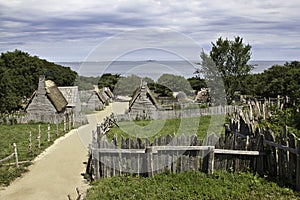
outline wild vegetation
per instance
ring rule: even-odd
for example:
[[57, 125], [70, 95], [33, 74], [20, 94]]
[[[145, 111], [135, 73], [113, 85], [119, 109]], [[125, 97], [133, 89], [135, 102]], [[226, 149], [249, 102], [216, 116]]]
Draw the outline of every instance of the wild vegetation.
[[93, 183], [93, 187], [88, 191], [87, 198], [88, 200], [103, 199], [300, 199], [300, 197], [290, 189], [281, 187], [276, 184], [258, 176], [250, 173], [233, 173], [221, 171], [216, 171], [212, 176], [201, 172], [187, 172], [179, 174], [172, 173], [160, 174], [156, 175], [152, 178], [137, 177], [129, 176], [116, 177], [101, 179]]

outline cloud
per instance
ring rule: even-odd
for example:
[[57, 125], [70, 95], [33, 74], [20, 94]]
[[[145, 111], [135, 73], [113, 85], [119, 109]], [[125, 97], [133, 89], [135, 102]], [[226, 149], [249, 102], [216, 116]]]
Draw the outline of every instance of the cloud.
[[[190, 1], [168, 0], [161, 1], [149, 0], [130, 1], [106, 0], [99, 1], [93, 0], [88, 0], [84, 2], [77, 0], [70, 0], [60, 1], [56, 0], [48, 1], [29, 0], [25, 1], [17, 0], [0, 0], [0, 40], [1, 44], [0, 51], [5, 51], [17, 48], [25, 49], [36, 54], [54, 61], [75, 60], [83, 59], [94, 48], [108, 38], [125, 31], [143, 28], [165, 28], [185, 34], [194, 39], [200, 46], [209, 51], [211, 42], [216, 40], [220, 36], [231, 39], [238, 34], [253, 46], [253, 59], [260, 59], [287, 60], [296, 58], [300, 54], [298, 47], [300, 43], [299, 36], [300, 28], [298, 21], [300, 14], [298, 10], [300, 2], [296, 0], [290, 0], [284, 3], [272, 0], [261, 1], [255, 0], [245, 2], [244, 0], [213, 0], [209, 1], [199, 0]], [[164, 38], [168, 38], [164, 44], [169, 48], [170, 46], [187, 49], [182, 42], [178, 43], [175, 36], [162, 34], [151, 37], [139, 38], [154, 43]], [[196, 50], [191, 47], [190, 52]], [[284, 52], [281, 56], [278, 51]]]

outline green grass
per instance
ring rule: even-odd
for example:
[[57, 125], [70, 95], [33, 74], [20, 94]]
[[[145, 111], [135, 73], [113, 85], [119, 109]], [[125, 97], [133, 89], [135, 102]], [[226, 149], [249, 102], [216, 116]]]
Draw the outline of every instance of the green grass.
[[185, 135], [187, 136], [196, 135], [200, 138], [205, 138], [206, 134], [211, 131], [218, 132], [223, 131], [223, 127], [225, 116], [220, 114], [220, 116], [214, 115], [216, 116], [206, 116], [187, 118], [178, 119], [156, 120], [137, 121], [129, 122], [127, 121], [118, 123], [119, 127], [115, 127], [111, 128], [107, 135], [109, 142], [115, 135], [119, 138], [121, 136], [125, 138], [132, 137], [149, 138], [151, 142], [156, 137], [165, 136], [169, 134], [172, 136], [176, 135], [178, 136]]
[[276, 183], [268, 181], [250, 173], [233, 173], [221, 171], [216, 171], [212, 176], [201, 172], [189, 172], [177, 174], [170, 173], [168, 174], [160, 174], [151, 178], [124, 176], [101, 179], [92, 184], [92, 188], [88, 191], [87, 200], [106, 199], [190, 199], [270, 199], [300, 199], [298, 194], [293, 192], [291, 189], [279, 187]]
[[[19, 161], [31, 161], [38, 155], [53, 143], [53, 141], [58, 138], [55, 136], [56, 131], [56, 125], [50, 125], [51, 142], [47, 142], [47, 132], [48, 124], [41, 124], [41, 149], [38, 149], [38, 144], [37, 140], [38, 132], [38, 124], [17, 124], [13, 125], [0, 125], [0, 159], [4, 158], [13, 153], [14, 152], [13, 143], [16, 143], [18, 152]], [[31, 164], [29, 163], [19, 165], [21, 166], [17, 169], [14, 165], [8, 166], [4, 165], [0, 165], [0, 186], [6, 186], [10, 184], [15, 178], [19, 177], [23, 173], [27, 171], [27, 166]], [[32, 134], [32, 153], [29, 152], [29, 135], [30, 131]], [[59, 137], [65, 134], [63, 131], [63, 124], [59, 124]], [[5, 164], [15, 162], [15, 157], [7, 161], [0, 164]]]

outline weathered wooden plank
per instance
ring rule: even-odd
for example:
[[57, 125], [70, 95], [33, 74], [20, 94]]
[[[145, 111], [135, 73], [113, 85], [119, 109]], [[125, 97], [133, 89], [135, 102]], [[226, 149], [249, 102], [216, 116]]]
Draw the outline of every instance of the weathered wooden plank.
[[272, 146], [285, 151], [289, 151], [290, 153], [297, 154], [297, 150], [293, 148], [277, 143], [276, 143], [272, 141], [264, 140], [264, 143], [268, 145]]
[[[290, 153], [288, 155], [288, 169], [289, 173], [288, 171], [289, 178], [292, 182], [295, 177], [296, 175], [295, 169], [296, 171], [296, 162], [297, 158], [296, 154]], [[296, 136], [292, 133], [288, 133], [288, 146], [291, 148], [296, 149]]]
[[197, 150], [195, 151], [199, 150], [197, 151], [204, 150], [209, 150], [210, 147], [213, 147], [211, 146], [152, 146], [147, 148], [147, 152], [158, 153], [158, 151], [192, 151]]
[[262, 153], [258, 151], [251, 151], [241, 150], [237, 150], [221, 149], [215, 149], [214, 152], [216, 154], [221, 154], [236, 155], [243, 155], [256, 156], [265, 155], [265, 153]]

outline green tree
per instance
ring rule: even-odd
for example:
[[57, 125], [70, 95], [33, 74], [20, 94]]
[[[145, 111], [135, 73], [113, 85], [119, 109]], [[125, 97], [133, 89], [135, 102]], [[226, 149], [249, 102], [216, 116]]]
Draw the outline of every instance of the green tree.
[[116, 74], [106, 73], [102, 75], [99, 80], [98, 85], [99, 88], [108, 87], [109, 87], [112, 92], [114, 90], [116, 85], [120, 79], [121, 77], [121, 75], [120, 74]]
[[39, 59], [37, 56], [31, 56], [27, 53], [19, 50], [16, 50], [12, 52], [1, 53], [0, 60], [0, 89], [1, 87], [0, 96], [1, 112], [12, 112], [20, 109], [22, 104], [26, 103], [26, 101], [32, 94], [37, 88], [38, 83], [39, 75], [43, 74], [46, 75], [46, 79], [50, 79], [54, 81], [58, 86], [64, 86], [73, 85], [77, 75], [77, 73], [73, 71], [68, 67], [64, 67], [47, 61]]
[[198, 76], [195, 76], [187, 79], [193, 90], [198, 91], [202, 90], [200, 89], [202, 88], [206, 88], [207, 86], [206, 81], [205, 83], [205, 79], [203, 79]]
[[226, 98], [224, 85], [221, 72], [218, 70], [213, 60], [203, 51], [200, 54], [200, 58], [201, 60], [199, 64], [200, 65], [198, 69], [197, 68], [195, 73], [199, 76], [203, 76], [206, 84], [210, 91], [211, 104], [216, 105], [224, 105], [226, 101]]
[[167, 88], [173, 92], [177, 92], [182, 91], [186, 93], [186, 94], [190, 94], [192, 90], [192, 88], [188, 81], [182, 76], [170, 74], [164, 74], [160, 76], [157, 82], [158, 85], [165, 86], [161, 88]]
[[245, 75], [249, 74], [249, 72], [253, 69], [253, 65], [247, 64], [251, 57], [251, 45], [243, 43], [243, 38], [237, 36], [231, 41], [226, 38], [225, 40], [221, 37], [215, 42], [217, 43], [212, 43], [212, 48], [210, 52], [210, 56], [214, 62], [221, 75], [223, 79], [226, 91], [227, 101], [231, 102], [235, 91], [239, 91], [243, 87], [241, 78]]

